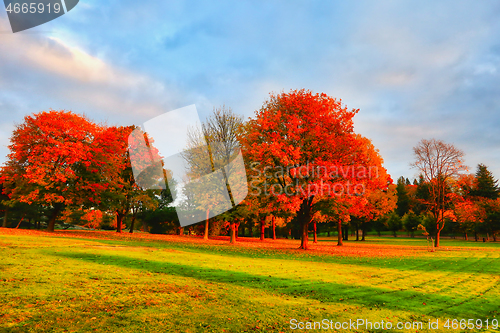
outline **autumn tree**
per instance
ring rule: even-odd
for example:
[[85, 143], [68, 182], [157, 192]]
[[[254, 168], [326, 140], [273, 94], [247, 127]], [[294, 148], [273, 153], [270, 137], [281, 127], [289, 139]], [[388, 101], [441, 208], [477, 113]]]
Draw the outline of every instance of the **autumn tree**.
[[[163, 209], [174, 201], [176, 180], [171, 179], [173, 173], [164, 167], [159, 150], [155, 146], [154, 140], [140, 128], [135, 126], [110, 128], [114, 135], [119, 146], [116, 150], [115, 157], [121, 166], [121, 171], [114, 182], [110, 195], [112, 198], [110, 207], [115, 211], [117, 222], [117, 232], [121, 232], [123, 221], [130, 213], [131, 217], [130, 234], [134, 230], [136, 218], [140, 214], [143, 219], [143, 226], [145, 226], [148, 214], [157, 209]], [[169, 179], [169, 186], [165, 185]], [[161, 216], [160, 212], [154, 216]]]
[[395, 210], [397, 201], [396, 190], [396, 185], [390, 184], [384, 189], [377, 189], [371, 190], [367, 189], [363, 197], [358, 198], [358, 201], [361, 201], [355, 209], [351, 209], [352, 213], [350, 213], [361, 221], [362, 236], [361, 241], [364, 241], [366, 236], [366, 224], [370, 221], [376, 220], [381, 217]]
[[60, 213], [68, 206], [92, 205], [99, 201], [98, 195], [88, 196], [82, 195], [82, 192], [100, 193], [103, 185], [93, 181], [92, 172], [98, 167], [105, 165], [109, 162], [94, 152], [104, 149], [95, 143], [96, 138], [104, 128], [95, 124], [83, 116], [67, 111], [50, 111], [26, 116], [23, 123], [17, 125], [10, 139], [8, 160], [2, 171], [2, 177], [5, 187], [4, 193], [8, 194], [11, 200], [30, 204], [41, 205], [51, 210], [48, 226], [48, 231], [53, 231], [56, 220]]
[[4, 187], [3, 183], [0, 183], [0, 207], [4, 208], [3, 209], [4, 215], [2, 219], [2, 226], [3, 228], [7, 228], [7, 222], [9, 210], [9, 196], [3, 193]]
[[107, 187], [104, 192], [99, 206], [104, 209], [113, 211], [115, 213], [118, 233], [122, 232], [124, 218], [133, 210], [134, 204], [138, 203], [136, 197], [142, 194], [142, 190], [135, 182], [128, 151], [128, 138], [130, 134], [134, 129], [134, 126], [120, 127], [106, 127], [98, 138], [102, 142], [100, 154], [110, 162], [109, 165], [115, 167], [114, 171], [107, 172], [101, 168], [97, 168], [98, 172], [95, 173], [95, 177], [103, 184]]
[[328, 196], [332, 197], [351, 194], [361, 189], [357, 185], [371, 180], [366, 171], [369, 166], [363, 158], [363, 154], [358, 154], [361, 143], [354, 134], [352, 118], [359, 110], [348, 110], [340, 101], [323, 94], [317, 94], [304, 90], [293, 90], [288, 93], [283, 93], [271, 96], [257, 113], [255, 119], [251, 119], [247, 122], [242, 140], [247, 160], [256, 163], [255, 167], [262, 173], [265, 171], [275, 175], [276, 182], [266, 181], [264, 190], [271, 195], [275, 195], [282, 206], [291, 211], [295, 211], [301, 226], [301, 249], [308, 249], [308, 231], [316, 196]]
[[429, 198], [427, 202], [430, 211], [431, 211], [436, 222], [436, 230], [435, 247], [439, 247], [440, 234], [444, 227], [445, 223], [445, 218], [444, 214], [448, 203], [448, 198], [446, 194], [447, 184], [450, 180], [459, 175], [460, 171], [467, 170], [463, 163], [464, 153], [452, 145], [436, 139], [427, 140], [423, 139], [413, 148], [415, 160], [411, 165], [419, 170], [428, 185], [429, 191]]
[[[192, 128], [188, 134], [188, 145], [182, 155], [188, 167], [187, 175], [190, 183], [189, 187], [197, 210], [206, 210], [204, 239], [208, 239], [208, 228], [209, 218], [235, 208], [237, 204], [241, 202], [246, 195], [246, 181], [243, 163], [231, 163], [237, 160], [240, 153], [240, 145], [238, 139], [238, 132], [243, 122], [242, 117], [237, 115], [229, 108], [223, 106], [215, 109], [207, 120], [203, 122], [199, 128]], [[235, 222], [232, 218], [229, 222], [231, 230], [231, 242], [235, 241]]]
[[260, 231], [260, 239], [264, 241], [265, 235], [265, 228], [271, 227], [272, 238], [276, 240], [276, 226], [284, 226], [285, 222], [295, 216], [295, 212], [290, 210], [280, 201], [278, 196], [272, 195], [273, 189], [268, 189], [266, 185], [276, 183], [278, 180], [275, 174], [263, 172], [258, 168], [259, 163], [250, 163], [247, 173], [250, 190], [244, 202], [249, 212], [248, 216], [254, 220], [256, 225]]
[[392, 185], [392, 180], [385, 170], [382, 166], [383, 162], [382, 158], [370, 140], [358, 135], [358, 140], [362, 143], [358, 153], [369, 167], [370, 175], [370, 181], [363, 183], [363, 194], [351, 197], [351, 205], [349, 209], [350, 214], [355, 217], [361, 222], [362, 234], [362, 241], [365, 241], [366, 231], [366, 224], [396, 209], [397, 205], [396, 185]]
[[[486, 213], [484, 209], [478, 200], [472, 200], [469, 198], [460, 198], [463, 200], [459, 200], [455, 203], [454, 210], [454, 214], [453, 218], [460, 226], [461, 231], [463, 231], [465, 235], [465, 239], [468, 240], [468, 235], [466, 234], [470, 231], [474, 231], [476, 235], [477, 235], [478, 225], [483, 223], [486, 217]], [[477, 242], [477, 236], [476, 237], [475, 237]]]

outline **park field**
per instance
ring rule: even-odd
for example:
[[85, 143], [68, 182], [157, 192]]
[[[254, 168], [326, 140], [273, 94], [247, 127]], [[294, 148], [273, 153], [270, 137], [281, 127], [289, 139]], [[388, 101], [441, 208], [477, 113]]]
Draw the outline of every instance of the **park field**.
[[[54, 233], [0, 228], [0, 332], [334, 332], [473, 332], [500, 332], [497, 324], [500, 317], [500, 243], [478, 243], [444, 239], [440, 249], [429, 253], [425, 239], [371, 237], [365, 242], [347, 241], [344, 247], [337, 247], [334, 238], [322, 238], [308, 251], [297, 250], [299, 240], [264, 240], [240, 238], [235, 246], [222, 237], [205, 241], [197, 237], [81, 231], [58, 231]], [[381, 330], [390, 324], [393, 330]], [[301, 326], [317, 330], [300, 330]]]

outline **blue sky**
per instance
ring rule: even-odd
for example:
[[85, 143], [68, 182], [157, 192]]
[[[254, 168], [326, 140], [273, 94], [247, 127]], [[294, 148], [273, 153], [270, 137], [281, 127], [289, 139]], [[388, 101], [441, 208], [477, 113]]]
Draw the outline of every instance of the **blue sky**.
[[394, 179], [402, 175], [413, 179], [417, 172], [408, 166], [413, 160], [412, 148], [423, 138], [438, 138], [465, 151], [466, 163], [474, 173], [477, 163], [485, 163], [496, 177], [500, 177], [500, 139], [497, 129], [500, 123], [500, 2], [491, 1], [354, 1], [174, 1], [83, 0], [70, 12], [50, 23], [12, 35], [5, 10], [0, 8], [0, 162], [4, 162], [10, 135], [16, 123], [21, 123], [25, 115], [49, 109], [65, 109], [85, 114], [93, 120], [114, 125], [142, 124], [153, 116], [194, 103], [203, 119], [215, 107], [225, 104], [246, 117], [251, 117], [271, 93], [303, 88], [340, 98], [350, 108], [361, 109], [355, 118], [355, 131], [373, 140], [385, 161], [385, 166]]

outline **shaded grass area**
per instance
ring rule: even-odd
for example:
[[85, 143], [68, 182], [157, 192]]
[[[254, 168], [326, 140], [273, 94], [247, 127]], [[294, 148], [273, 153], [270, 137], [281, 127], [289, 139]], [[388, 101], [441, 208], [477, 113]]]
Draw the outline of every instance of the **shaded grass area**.
[[431, 318], [472, 318], [493, 319], [499, 316], [500, 295], [499, 274], [500, 251], [496, 248], [457, 249], [430, 253], [423, 250], [414, 256], [394, 257], [374, 257], [332, 256], [324, 253], [287, 251], [277, 248], [239, 247], [190, 242], [167, 242], [159, 240], [114, 240], [55, 237], [40, 237], [0, 234], [0, 307], [0, 332], [204, 332], [289, 332], [291, 317], [301, 321], [319, 321], [325, 318], [338, 321], [361, 318], [370, 320], [415, 321], [427, 322]]
[[[342, 284], [320, 279], [330, 274], [310, 272], [312, 279], [307, 279], [299, 275], [295, 278], [288, 278], [284, 276], [294, 276], [288, 271], [283, 272], [284, 267], [291, 267], [290, 263], [276, 262], [276, 270], [264, 270], [270, 274], [275, 272], [276, 276], [262, 274], [263, 270], [253, 275], [238, 269], [234, 270], [214, 268], [214, 265], [193, 265], [193, 266], [161, 261], [134, 258], [128, 255], [98, 255], [86, 253], [58, 253], [57, 256], [121, 267], [192, 278], [205, 281], [233, 284], [248, 288], [254, 288], [295, 297], [299, 296], [317, 300], [321, 302], [334, 302], [341, 301], [373, 308], [384, 307], [391, 309], [403, 310], [410, 309], [419, 314], [449, 316], [455, 317], [464, 313], [479, 318], [486, 318], [485, 313], [494, 313], [498, 308], [498, 303], [489, 301], [483, 296], [497, 285], [498, 280], [488, 281], [487, 277], [482, 277], [477, 274], [467, 276], [461, 279], [460, 284], [470, 283], [477, 287], [474, 293], [475, 297], [471, 295], [457, 295], [451, 298], [449, 293], [443, 293], [437, 294], [428, 292], [423, 283], [415, 283], [407, 289], [395, 280], [400, 280], [421, 274], [421, 270], [414, 270], [403, 276], [397, 276], [392, 279], [392, 285], [388, 284], [382, 287], [369, 286], [358, 284]], [[434, 284], [439, 280], [450, 280], [450, 274], [437, 276], [434, 280], [426, 280], [428, 287]], [[491, 265], [491, 261], [487, 260], [481, 265], [486, 266]], [[437, 268], [429, 269], [425, 266], [424, 271], [435, 271]], [[343, 273], [343, 269], [339, 267], [338, 273]], [[320, 265], [312, 267], [320, 269]], [[323, 271], [330, 271], [327, 267]], [[445, 288], [439, 288], [443, 292]], [[424, 302], [427, 306], [422, 306]]]

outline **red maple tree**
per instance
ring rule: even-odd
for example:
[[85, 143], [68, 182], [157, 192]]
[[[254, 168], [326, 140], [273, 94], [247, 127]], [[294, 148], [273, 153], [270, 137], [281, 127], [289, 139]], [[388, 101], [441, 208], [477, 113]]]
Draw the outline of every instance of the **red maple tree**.
[[98, 201], [95, 196], [84, 195], [85, 192], [97, 192], [105, 186], [99, 182], [93, 182], [92, 174], [97, 172], [97, 167], [107, 164], [108, 161], [98, 159], [99, 154], [95, 153], [103, 147], [96, 147], [95, 140], [99, 133], [103, 131], [103, 127], [93, 123], [86, 118], [69, 111], [56, 111], [52, 110], [31, 115], [24, 117], [24, 122], [16, 126], [11, 138], [9, 159], [2, 171], [2, 178], [4, 182], [5, 190], [11, 200], [32, 204], [39, 204], [51, 210], [48, 226], [48, 231], [53, 231], [55, 222], [59, 214], [68, 206], [80, 206], [93, 201]]
[[[308, 229], [313, 213], [313, 207], [320, 197], [330, 197], [342, 200], [353, 195], [361, 195], [366, 184], [372, 187], [381, 182], [369, 173], [372, 161], [363, 152], [365, 141], [353, 133], [353, 123], [352, 119], [358, 110], [349, 110], [338, 100], [323, 94], [317, 94], [304, 90], [293, 90], [288, 93], [273, 95], [256, 114], [255, 119], [250, 119], [241, 138], [247, 160], [252, 163], [252, 172], [265, 181], [260, 185], [263, 190], [259, 195], [273, 195], [282, 207], [296, 212], [301, 225], [301, 249], [308, 249]], [[380, 186], [387, 186], [385, 180]], [[375, 164], [376, 169], [381, 165]]]

